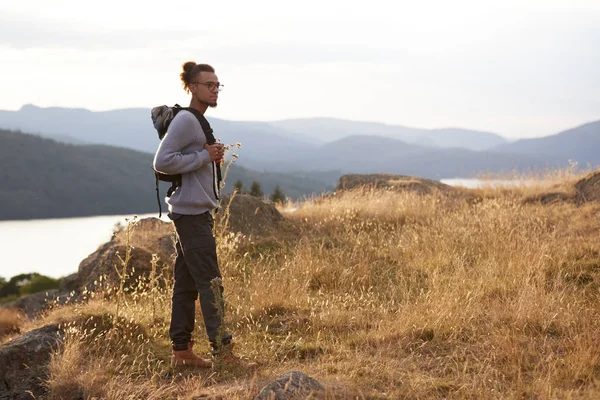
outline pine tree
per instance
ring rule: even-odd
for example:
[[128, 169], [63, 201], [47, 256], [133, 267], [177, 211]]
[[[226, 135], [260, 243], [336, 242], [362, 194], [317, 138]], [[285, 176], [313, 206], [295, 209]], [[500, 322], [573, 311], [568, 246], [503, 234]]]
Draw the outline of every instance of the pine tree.
[[251, 185], [249, 194], [256, 197], [261, 198], [264, 196], [260, 183], [256, 181], [253, 181]]
[[270, 196], [270, 200], [275, 203], [279, 202], [280, 203], [285, 203], [287, 199], [285, 195], [281, 190], [279, 186], [280, 185], [276, 185], [273, 192]]
[[241, 180], [237, 180], [234, 184], [234, 190], [236, 190], [238, 194], [239, 192], [240, 194], [244, 192], [243, 186], [243, 182]]

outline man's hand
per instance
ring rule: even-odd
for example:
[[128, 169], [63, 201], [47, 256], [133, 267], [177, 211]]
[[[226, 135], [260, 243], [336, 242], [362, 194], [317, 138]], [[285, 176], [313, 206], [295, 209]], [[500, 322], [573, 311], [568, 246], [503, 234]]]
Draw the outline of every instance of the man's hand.
[[209, 152], [211, 162], [212, 161], [220, 161], [222, 158], [224, 154], [225, 148], [224, 144], [220, 143], [216, 143], [212, 145], [205, 144], [204, 148]]

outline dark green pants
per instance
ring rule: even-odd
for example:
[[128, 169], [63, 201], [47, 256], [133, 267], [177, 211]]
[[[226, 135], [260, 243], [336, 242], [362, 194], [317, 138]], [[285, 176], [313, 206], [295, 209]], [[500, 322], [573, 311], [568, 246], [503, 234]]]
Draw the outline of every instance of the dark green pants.
[[[172, 215], [177, 234], [177, 257], [175, 263], [173, 295], [172, 300], [172, 311], [170, 327], [170, 337], [175, 350], [184, 350], [191, 339], [195, 324], [195, 300], [200, 296], [200, 304], [208, 338], [214, 348], [230, 342], [231, 334], [224, 334], [219, 344], [219, 329], [222, 324], [222, 311], [224, 311], [223, 288], [220, 282], [221, 275], [218, 265], [216, 249], [216, 243], [213, 233], [214, 222], [210, 212], [198, 215]], [[211, 282], [214, 278], [219, 278], [219, 284], [215, 287], [220, 299], [218, 300]]]

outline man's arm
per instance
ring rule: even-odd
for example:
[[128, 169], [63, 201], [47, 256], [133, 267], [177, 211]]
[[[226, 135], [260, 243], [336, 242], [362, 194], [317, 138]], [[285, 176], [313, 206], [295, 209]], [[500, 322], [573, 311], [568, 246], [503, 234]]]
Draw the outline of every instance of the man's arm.
[[190, 114], [188, 115], [182, 115], [178, 118], [173, 119], [164, 138], [161, 142], [154, 158], [154, 169], [162, 173], [173, 175], [187, 173], [198, 169], [211, 161], [210, 153], [205, 149], [186, 154], [181, 153], [182, 149], [194, 142], [197, 138], [196, 132], [197, 126], [196, 116]]

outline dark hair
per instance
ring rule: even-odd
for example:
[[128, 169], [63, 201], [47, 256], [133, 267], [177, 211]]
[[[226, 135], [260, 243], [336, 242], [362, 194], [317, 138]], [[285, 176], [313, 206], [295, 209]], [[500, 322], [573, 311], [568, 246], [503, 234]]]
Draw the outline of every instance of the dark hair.
[[213, 67], [207, 64], [197, 64], [193, 61], [189, 61], [183, 64], [183, 72], [181, 72], [180, 76], [184, 89], [189, 93], [189, 84], [193, 82], [198, 74], [201, 72], [210, 72], [214, 73], [215, 71]]

